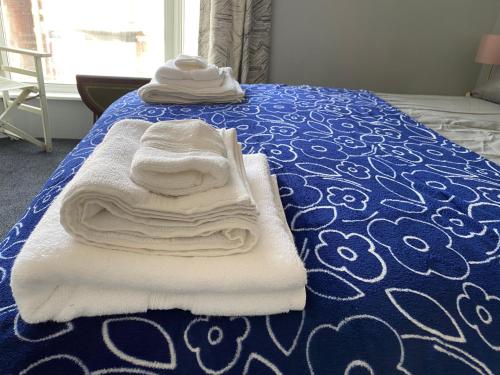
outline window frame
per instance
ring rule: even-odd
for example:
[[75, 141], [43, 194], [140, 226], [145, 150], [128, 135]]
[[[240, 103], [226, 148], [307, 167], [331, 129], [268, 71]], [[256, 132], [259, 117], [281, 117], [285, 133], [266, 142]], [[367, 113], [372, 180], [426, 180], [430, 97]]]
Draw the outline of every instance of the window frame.
[[[163, 0], [164, 16], [164, 61], [175, 57], [182, 52], [183, 46], [184, 11], [185, 11], [184, 2], [190, 0]], [[48, 99], [80, 99], [77, 89], [76, 84], [50, 83], [45, 83]], [[4, 25], [4, 15], [0, 6], [0, 44], [6, 46], [6, 35]], [[8, 61], [8, 56], [6, 52], [1, 52], [3, 61]], [[10, 73], [6, 72], [7, 77], [10, 78]]]

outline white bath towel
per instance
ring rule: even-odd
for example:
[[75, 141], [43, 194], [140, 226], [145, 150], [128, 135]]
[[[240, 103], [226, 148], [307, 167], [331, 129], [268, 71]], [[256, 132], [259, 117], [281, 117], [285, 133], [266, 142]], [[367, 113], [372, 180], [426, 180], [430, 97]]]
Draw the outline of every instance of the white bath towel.
[[207, 87], [203, 81], [192, 81], [191, 87], [187, 87], [182, 84], [183, 80], [175, 81], [173, 80], [168, 83], [159, 83], [157, 79], [153, 78], [151, 82], [138, 89], [139, 96], [146, 102], [157, 103], [187, 104], [189, 103], [218, 103], [241, 102], [244, 97], [244, 93], [239, 84], [232, 76], [232, 70], [230, 67], [220, 68], [223, 75], [223, 83], [218, 87]]
[[65, 321], [81, 316], [144, 312], [149, 309], [162, 309], [179, 308], [189, 310], [196, 314], [225, 315], [261, 315], [304, 309], [306, 273], [295, 247], [289, 230], [280, 213], [281, 203], [270, 182], [267, 164], [264, 155], [249, 155], [244, 158], [251, 187], [261, 214], [258, 219], [258, 228], [261, 236], [255, 248], [250, 252], [224, 257], [180, 257], [160, 256], [114, 251], [105, 251], [77, 242], [63, 230], [59, 222], [60, 205], [67, 188], [52, 204], [23, 247], [14, 264], [11, 281], [12, 290], [22, 318], [31, 324], [48, 320]]
[[[237, 167], [236, 161], [232, 161], [231, 166], [228, 160], [224, 138], [228, 138], [228, 141], [236, 142], [236, 138], [230, 132], [223, 129], [216, 129], [200, 119], [190, 119], [159, 122], [152, 125], [145, 131], [140, 140], [140, 146], [133, 156], [130, 173], [132, 181], [152, 192], [170, 196], [177, 196], [188, 195], [224, 186], [229, 178], [230, 167]], [[233, 145], [234, 149], [238, 145]]]
[[222, 75], [221, 70], [215, 65], [206, 63], [206, 62], [195, 64], [195, 62], [199, 60], [183, 59], [178, 58], [174, 60], [169, 60], [163, 65], [158, 68], [155, 73], [156, 79], [161, 83], [172, 81], [187, 81], [191, 80], [196, 81], [204, 81], [204, 85], [210, 85], [212, 81], [218, 81], [218, 85], [220, 86]]
[[156, 72], [154, 78], [152, 82], [165, 85], [176, 88], [183, 91], [190, 90], [196, 90], [200, 88], [207, 89], [220, 89], [224, 81], [224, 76], [223, 74], [216, 79], [203, 81], [187, 79], [172, 80], [159, 77]]
[[171, 197], [155, 194], [131, 181], [129, 174], [133, 156], [139, 147], [141, 137], [151, 123], [140, 120], [123, 120], [116, 123], [69, 184], [61, 208], [61, 222], [67, 232], [82, 242], [100, 247], [145, 253], [152, 252], [164, 255], [192, 256], [196, 255], [215, 256], [246, 252], [254, 246], [258, 237], [256, 222], [258, 214], [248, 185], [239, 144], [236, 141], [236, 133], [233, 128], [224, 139], [230, 166], [230, 174], [227, 184], [222, 187], [182, 197]]

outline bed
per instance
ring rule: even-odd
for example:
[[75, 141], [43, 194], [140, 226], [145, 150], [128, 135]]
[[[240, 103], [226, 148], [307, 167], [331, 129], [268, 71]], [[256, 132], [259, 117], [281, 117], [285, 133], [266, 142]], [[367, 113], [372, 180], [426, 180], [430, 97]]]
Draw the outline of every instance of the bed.
[[468, 96], [413, 95], [385, 94], [379, 94], [379, 96], [423, 124], [449, 139], [482, 155], [498, 164], [500, 163], [500, 105], [479, 98]]
[[[240, 104], [208, 105], [151, 105], [143, 103], [134, 91], [117, 100], [102, 115], [89, 133], [57, 168], [21, 218], [0, 244], [0, 373], [55, 374], [309, 374], [500, 374], [500, 165], [446, 139], [368, 91], [270, 84], [245, 86], [246, 100]], [[307, 300], [305, 311], [271, 316], [229, 318], [194, 316], [182, 310], [155, 311], [139, 314], [75, 319], [68, 323], [25, 324], [19, 316], [9, 287], [10, 269], [23, 244], [48, 207], [115, 122], [125, 118], [156, 120], [200, 118], [215, 126], [236, 128], [245, 153], [267, 153], [272, 171], [278, 178], [282, 202], [298, 251], [308, 271]]]

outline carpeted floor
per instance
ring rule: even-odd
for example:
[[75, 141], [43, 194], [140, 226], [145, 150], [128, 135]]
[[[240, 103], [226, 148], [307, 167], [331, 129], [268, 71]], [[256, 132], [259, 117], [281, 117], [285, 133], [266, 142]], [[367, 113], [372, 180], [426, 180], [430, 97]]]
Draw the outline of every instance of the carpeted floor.
[[39, 148], [27, 142], [19, 141], [12, 141], [6, 137], [0, 140], [0, 242], [6, 233], [19, 219], [32, 199], [39, 191], [52, 172], [69, 151], [71, 151], [79, 141], [77, 140], [54, 140], [53, 153], [45, 153]]

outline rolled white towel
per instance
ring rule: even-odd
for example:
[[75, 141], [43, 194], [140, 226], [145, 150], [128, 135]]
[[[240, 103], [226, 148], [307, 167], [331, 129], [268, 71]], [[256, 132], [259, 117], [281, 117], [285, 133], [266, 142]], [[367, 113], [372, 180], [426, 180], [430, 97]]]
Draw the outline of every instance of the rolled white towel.
[[167, 83], [160, 83], [155, 77], [149, 83], [138, 89], [139, 96], [146, 102], [157, 103], [190, 104], [188, 103], [220, 103], [241, 102], [244, 97], [244, 93], [239, 84], [232, 76], [232, 70], [230, 67], [220, 68], [223, 75], [223, 82], [220, 86], [211, 88], [206, 86], [203, 81], [191, 81], [191, 87], [184, 86], [183, 83], [188, 82], [183, 80], [172, 80]]
[[289, 229], [282, 217], [280, 199], [271, 183], [265, 155], [245, 155], [244, 160], [250, 184], [260, 212], [257, 224], [261, 237], [252, 251], [231, 256], [214, 258], [194, 257], [169, 257], [111, 251], [104, 253], [101, 249], [75, 241], [61, 226], [59, 214], [61, 203], [69, 189], [65, 188], [51, 205], [24, 245], [17, 257], [12, 271], [11, 282], [12, 290], [22, 318], [30, 324], [49, 320], [66, 321], [82, 316], [143, 312], [149, 309], [162, 309], [181, 308], [197, 314], [222, 315], [263, 315], [304, 309], [306, 272], [297, 252]]
[[182, 70], [198, 70], [207, 68], [208, 63], [204, 57], [181, 54], [174, 59], [175, 66]]
[[187, 80], [202, 81], [207, 85], [213, 85], [220, 82], [222, 78], [222, 74], [219, 68], [215, 65], [209, 64], [202, 68], [195, 68], [194, 65], [185, 64], [183, 68], [181, 68], [176, 64], [176, 60], [168, 60], [165, 64], [161, 66], [156, 70], [155, 75], [156, 80], [162, 83], [172, 80]]
[[230, 167], [224, 142], [224, 137], [229, 137], [235, 141], [224, 129], [218, 130], [201, 120], [195, 119], [158, 122], [152, 125], [145, 131], [140, 140], [140, 146], [133, 156], [130, 173], [131, 179], [137, 184], [155, 193], [171, 196], [189, 195], [224, 186], [229, 178]]
[[112, 127], [102, 142], [84, 164], [69, 184], [61, 208], [61, 222], [67, 232], [81, 242], [104, 248], [151, 254], [186, 256], [217, 256], [246, 252], [254, 246], [258, 239], [258, 231], [256, 227], [257, 213], [254, 200], [249, 189], [240, 147], [236, 140], [236, 133], [233, 128], [224, 133], [223, 138], [229, 164], [229, 180], [224, 186], [195, 194], [177, 197], [169, 197], [153, 193], [133, 182], [129, 177], [132, 159], [140, 144], [140, 139], [151, 123], [139, 120], [121, 120]]

